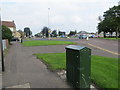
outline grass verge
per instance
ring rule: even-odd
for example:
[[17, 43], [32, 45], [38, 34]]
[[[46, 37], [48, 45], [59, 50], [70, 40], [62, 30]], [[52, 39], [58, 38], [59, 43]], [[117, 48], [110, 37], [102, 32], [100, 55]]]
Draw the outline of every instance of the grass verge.
[[100, 37], [97, 39], [103, 39], [114, 40], [120, 40], [120, 38], [115, 39], [117, 38], [108, 38]]
[[5, 49], [3, 52], [4, 56], [6, 56], [8, 52], [8, 49]]
[[[91, 59], [91, 79], [93, 83], [94, 83], [101, 88], [118, 88], [118, 59], [116, 58], [112, 58], [100, 56], [95, 56], [93, 55]], [[66, 69], [66, 57], [65, 53], [49, 53], [45, 54], [34, 54], [38, 57], [36, 58], [42, 59], [43, 62], [47, 63], [48, 67], [52, 70]]]
[[32, 41], [24, 41], [22, 44], [25, 46], [38, 46], [51, 45], [62, 45], [73, 44], [77, 44], [75, 42], [63, 41], [59, 41], [45, 40], [46, 41], [40, 40], [42, 41], [38, 40], [34, 40]]

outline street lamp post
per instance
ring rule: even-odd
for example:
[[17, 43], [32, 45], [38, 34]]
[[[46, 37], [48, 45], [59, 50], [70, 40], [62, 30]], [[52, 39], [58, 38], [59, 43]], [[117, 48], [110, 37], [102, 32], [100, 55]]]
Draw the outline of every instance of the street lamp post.
[[[48, 29], [50, 29], [49, 26], [50, 28], [49, 18], [49, 14], [50, 8], [48, 8]], [[49, 41], [50, 39], [50, 30], [48, 30], [49, 36]]]
[[48, 29], [49, 27], [49, 14], [50, 8], [48, 8]]

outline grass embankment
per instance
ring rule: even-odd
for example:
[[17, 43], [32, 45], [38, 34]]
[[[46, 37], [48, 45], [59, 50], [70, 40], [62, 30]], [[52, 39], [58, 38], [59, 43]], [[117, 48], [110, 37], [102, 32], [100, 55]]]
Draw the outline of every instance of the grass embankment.
[[22, 44], [25, 46], [38, 46], [51, 45], [62, 45], [73, 44], [77, 44], [75, 42], [63, 41], [59, 41], [45, 40], [40, 40], [42, 41], [38, 40], [34, 40], [30, 41], [24, 41]]
[[[92, 82], [96, 83], [96, 85], [102, 88], [117, 88], [118, 86], [118, 62], [117, 58], [112, 58], [100, 56], [95, 56], [93, 55], [91, 59], [91, 78]], [[46, 54], [34, 54], [38, 57], [37, 58], [44, 60], [42, 61], [45, 62], [51, 70], [52, 70], [66, 69], [66, 57], [65, 53], [50, 53]]]

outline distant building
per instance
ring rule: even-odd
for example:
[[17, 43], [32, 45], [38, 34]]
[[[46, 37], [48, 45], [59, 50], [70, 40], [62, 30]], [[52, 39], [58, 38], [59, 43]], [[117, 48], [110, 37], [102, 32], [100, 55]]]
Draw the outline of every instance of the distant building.
[[120, 5], [120, 1], [119, 0], [118, 5]]
[[20, 39], [21, 38], [21, 34], [17, 31], [16, 30], [15, 37], [16, 37]]
[[98, 34], [98, 37], [104, 37], [104, 33], [102, 32]]
[[[104, 37], [104, 32], [102, 32], [97, 35], [100, 37]], [[111, 34], [109, 32], [105, 34], [106, 36], [107, 37], [111, 36]], [[116, 36], [116, 32], [114, 32], [112, 33], [112, 37], [115, 37]], [[118, 34], [118, 36], [119, 36], [119, 35]]]
[[81, 31], [79, 32], [74, 36], [86, 35], [90, 34], [89, 33], [85, 31]]
[[9, 28], [12, 32], [12, 36], [15, 37], [20, 38], [21, 37], [19, 32], [16, 31], [16, 26], [14, 22], [15, 21], [2, 21], [2, 25], [3, 25]]

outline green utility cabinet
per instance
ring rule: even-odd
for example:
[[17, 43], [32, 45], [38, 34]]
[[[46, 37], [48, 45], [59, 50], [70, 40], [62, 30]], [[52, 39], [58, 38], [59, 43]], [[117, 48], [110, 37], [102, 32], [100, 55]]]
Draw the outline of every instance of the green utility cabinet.
[[89, 89], [90, 87], [91, 80], [90, 79], [91, 63], [91, 49], [87, 48], [88, 47], [73, 45], [68, 45], [70, 46], [66, 46], [66, 71], [67, 81], [75, 88], [85, 88]]

